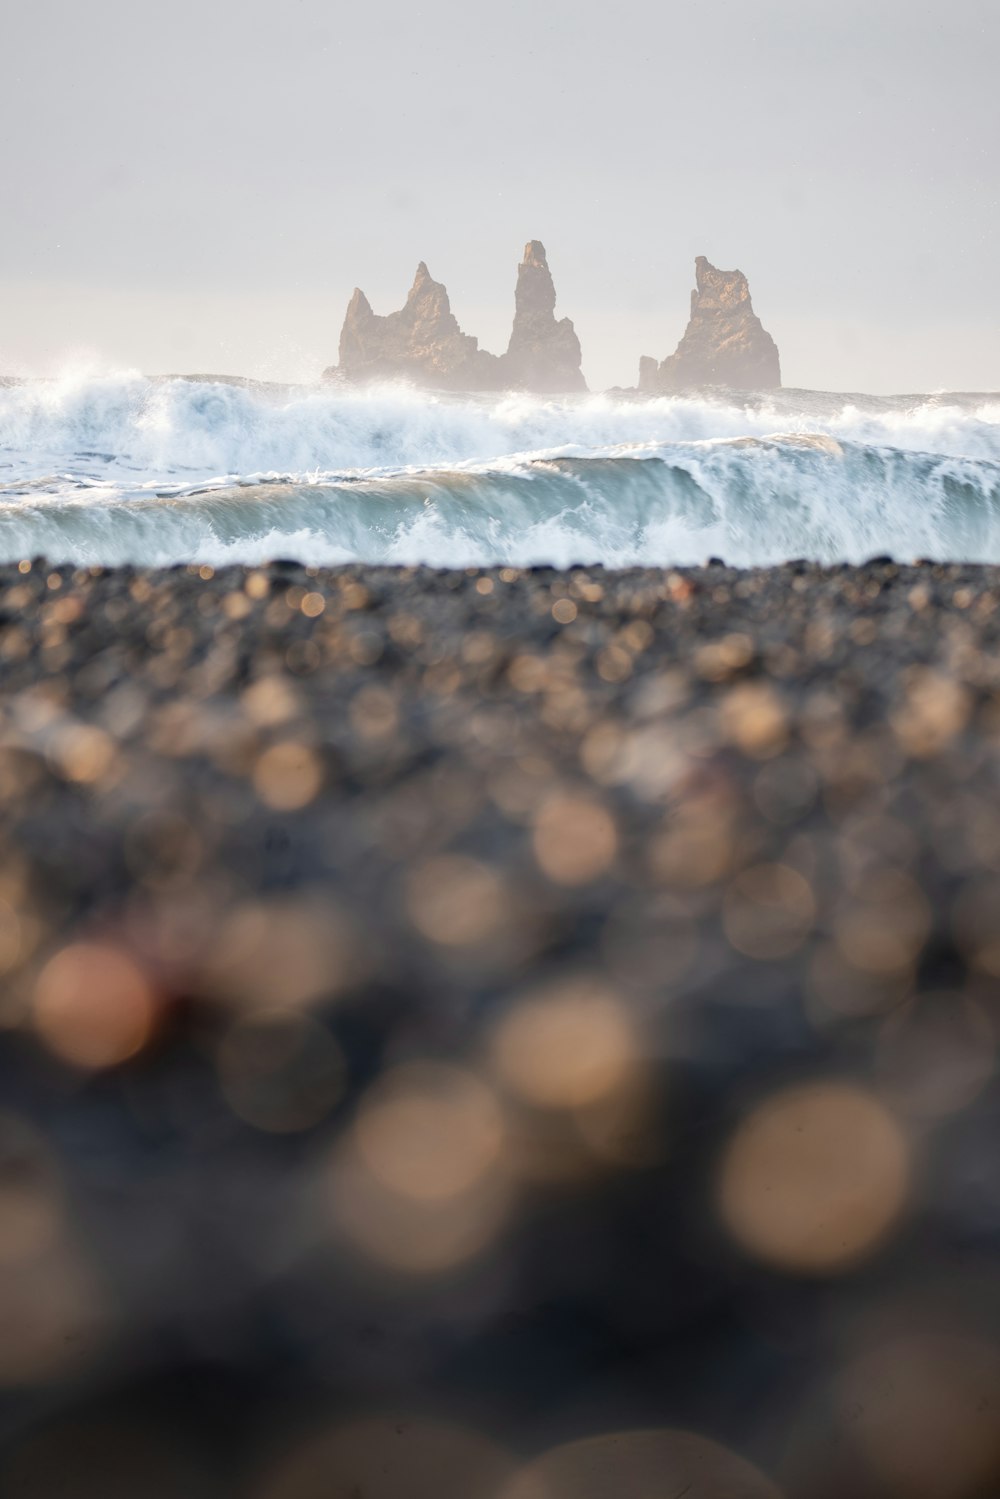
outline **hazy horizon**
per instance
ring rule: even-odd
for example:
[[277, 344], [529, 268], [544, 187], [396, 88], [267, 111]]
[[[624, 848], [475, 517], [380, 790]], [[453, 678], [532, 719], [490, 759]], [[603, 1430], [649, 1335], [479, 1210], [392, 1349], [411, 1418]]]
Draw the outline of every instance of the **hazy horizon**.
[[756, 311], [779, 345], [785, 385], [870, 392], [1000, 388], [1000, 300], [995, 273], [1000, 212], [992, 161], [996, 138], [993, 68], [1000, 36], [1000, 10], [992, 0], [837, 5], [789, 0], [662, 7], [628, 0], [610, 17], [588, 18], [564, 0], [539, 8], [516, 0], [499, 14], [434, 0], [419, 11], [388, 2], [351, 12], [304, 0], [279, 13], [261, 0], [179, 0], [167, 11], [102, 0], [85, 10], [43, 0], [8, 19], [8, 54], [15, 62], [0, 107], [9, 148], [0, 175], [10, 231], [0, 272], [0, 374], [53, 373], [70, 364], [307, 380], [335, 361], [341, 320], [353, 286], [361, 285], [378, 313], [401, 306], [419, 259], [447, 286], [461, 326], [494, 353], [507, 345], [517, 263], [527, 238], [545, 242], [559, 297], [557, 312], [575, 320], [591, 389], [634, 384], [640, 356], [672, 353], [686, 322], [695, 254], [748, 274]]

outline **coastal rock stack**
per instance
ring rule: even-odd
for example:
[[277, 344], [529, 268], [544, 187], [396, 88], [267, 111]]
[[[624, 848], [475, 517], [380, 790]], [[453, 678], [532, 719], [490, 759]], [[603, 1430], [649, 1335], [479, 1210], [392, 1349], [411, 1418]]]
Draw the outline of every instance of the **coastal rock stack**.
[[421, 261], [403, 309], [384, 316], [376, 315], [361, 288], [356, 288], [348, 306], [339, 342], [339, 365], [325, 372], [325, 379], [340, 376], [355, 382], [406, 378], [428, 388], [466, 390], [493, 389], [492, 368], [497, 362], [495, 357], [479, 349], [477, 338], [463, 333], [451, 309], [446, 286], [433, 280], [425, 263]]
[[[556, 292], [542, 242], [528, 241], [518, 271], [513, 325], [507, 351], [499, 356], [480, 348], [476, 338], [461, 331], [444, 285], [434, 280], [424, 262], [420, 262], [404, 308], [384, 316], [376, 314], [364, 293], [357, 287], [349, 303], [340, 337], [338, 364], [324, 371], [324, 378], [361, 383], [401, 379], [427, 389], [458, 392], [520, 391], [553, 395], [586, 392], [580, 342], [571, 319], [555, 317]], [[660, 362], [645, 355], [640, 361], [638, 391], [648, 395], [713, 386], [757, 390], [781, 387], [778, 347], [754, 312], [747, 279], [740, 270], [722, 271], [700, 255], [696, 260], [696, 289], [692, 292], [690, 321], [674, 354]]]
[[499, 357], [479, 348], [476, 337], [463, 333], [451, 309], [446, 287], [432, 278], [425, 263], [421, 262], [403, 309], [384, 316], [376, 314], [361, 289], [355, 289], [348, 307], [340, 338], [338, 365], [324, 371], [324, 378], [362, 383], [403, 378], [425, 388], [458, 391], [519, 390], [550, 394], [585, 391], [580, 345], [570, 318], [555, 319], [555, 290], [542, 243], [532, 240], [526, 245], [515, 292], [515, 316], [507, 353]]
[[581, 346], [570, 318], [555, 319], [556, 294], [544, 247], [540, 241], [532, 240], [525, 246], [524, 257], [519, 267], [515, 296], [515, 316], [508, 350], [502, 361], [505, 387], [544, 393], [582, 392], [587, 389], [581, 369]]
[[640, 360], [639, 387], [640, 393], [656, 394], [706, 386], [718, 386], [757, 390], [781, 387], [778, 347], [753, 310], [747, 278], [740, 270], [722, 271], [713, 266], [703, 255], [696, 258], [696, 289], [692, 292], [690, 321], [675, 353], [659, 363], [646, 355]]

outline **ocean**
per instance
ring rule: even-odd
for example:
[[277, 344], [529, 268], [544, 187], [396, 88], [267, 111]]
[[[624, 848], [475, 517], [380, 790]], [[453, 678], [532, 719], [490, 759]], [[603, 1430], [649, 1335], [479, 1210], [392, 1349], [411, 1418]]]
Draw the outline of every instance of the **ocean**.
[[875, 554], [1000, 563], [1000, 394], [943, 394], [882, 397], [785, 390], [754, 397], [729, 393], [638, 401], [613, 394], [557, 399], [519, 395], [485, 398], [436, 395], [401, 387], [278, 386], [204, 378], [155, 378], [119, 373], [9, 383], [0, 388], [0, 562], [44, 554], [52, 563], [144, 565], [254, 563], [285, 557], [316, 566], [349, 562], [462, 566], [685, 565], [715, 556], [734, 566], [769, 565], [798, 557], [828, 563], [862, 561]]

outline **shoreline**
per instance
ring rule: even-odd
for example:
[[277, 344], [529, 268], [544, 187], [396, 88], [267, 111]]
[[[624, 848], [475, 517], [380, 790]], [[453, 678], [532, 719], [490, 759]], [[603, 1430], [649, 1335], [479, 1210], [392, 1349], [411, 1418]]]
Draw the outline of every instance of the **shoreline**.
[[[701, 568], [473, 568], [461, 570], [365, 565], [319, 568], [284, 560], [261, 566], [79, 569], [34, 562], [0, 566], [0, 748], [35, 757], [54, 797], [109, 799], [109, 808], [125, 811], [150, 762], [198, 774], [240, 800], [249, 821], [287, 818], [305, 832], [300, 807], [353, 814], [353, 798], [387, 795], [434, 756], [477, 781], [485, 822], [504, 821], [503, 798], [482, 798], [492, 772], [512, 759], [539, 757], [539, 788], [573, 786], [611, 804], [633, 801], [667, 811], [689, 782], [711, 777], [718, 763], [738, 786], [783, 755], [825, 767], [815, 705], [828, 699], [831, 743], [874, 739], [896, 776], [920, 776], [934, 760], [992, 752], [993, 692], [1000, 687], [1000, 568], [988, 565], [874, 560], [860, 566], [792, 562], [776, 568], [732, 568], [714, 561]], [[255, 791], [254, 765], [273, 741], [300, 742], [311, 765], [295, 806], [271, 805]], [[480, 711], [510, 723], [496, 744], [463, 732], [463, 719]], [[58, 742], [92, 738], [93, 767], [62, 766]], [[381, 767], [372, 787], [365, 786], [365, 756]], [[164, 732], [160, 718], [191, 723]], [[43, 706], [22, 712], [22, 694]], [[352, 708], [369, 696], [381, 709]], [[175, 774], [177, 796], [191, 791]]]

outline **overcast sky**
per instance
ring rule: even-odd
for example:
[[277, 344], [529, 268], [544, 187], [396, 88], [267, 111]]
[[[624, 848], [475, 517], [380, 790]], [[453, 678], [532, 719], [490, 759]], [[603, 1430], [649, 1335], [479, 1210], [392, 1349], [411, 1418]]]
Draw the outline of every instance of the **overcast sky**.
[[507, 344], [517, 261], [528, 237], [545, 241], [562, 313], [575, 319], [592, 387], [635, 382], [639, 355], [671, 353], [685, 325], [696, 253], [748, 273], [756, 310], [779, 344], [786, 385], [871, 390], [1000, 389], [1000, 0], [451, 0], [86, 0], [12, 0], [5, 10], [0, 173], [0, 372], [46, 372], [86, 358], [152, 372], [204, 370], [309, 379], [335, 358], [342, 312], [356, 283], [382, 313], [401, 305], [419, 258], [447, 285], [462, 326], [495, 352]]

